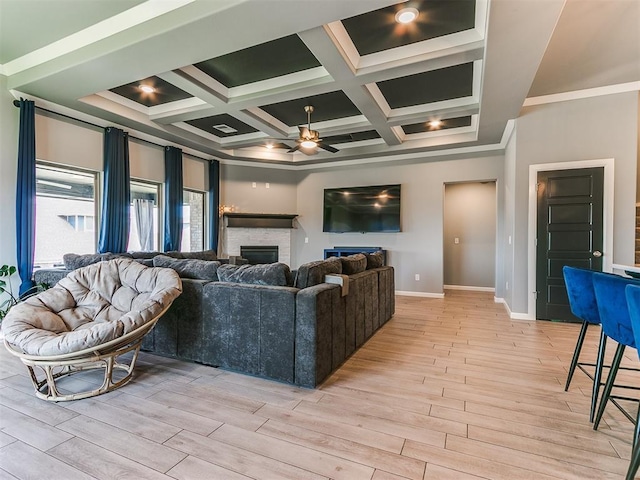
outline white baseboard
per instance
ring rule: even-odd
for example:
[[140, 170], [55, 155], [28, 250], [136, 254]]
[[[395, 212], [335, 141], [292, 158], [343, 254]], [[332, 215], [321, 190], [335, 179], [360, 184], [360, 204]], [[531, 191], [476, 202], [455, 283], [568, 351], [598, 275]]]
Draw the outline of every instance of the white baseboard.
[[495, 292], [495, 288], [491, 287], [466, 286], [456, 285], [444, 285], [443, 287], [444, 289], [457, 290], [472, 291], [491, 292]]
[[525, 313], [519, 313], [511, 312], [509, 306], [506, 302], [504, 298], [494, 297], [494, 303], [502, 303], [506, 309], [509, 316], [512, 320], [520, 320], [524, 321], [535, 320], [534, 318], [531, 318], [529, 314]]
[[444, 298], [444, 293], [417, 292], [415, 291], [400, 291], [396, 290], [394, 295], [401, 296], [423, 297], [430, 298]]

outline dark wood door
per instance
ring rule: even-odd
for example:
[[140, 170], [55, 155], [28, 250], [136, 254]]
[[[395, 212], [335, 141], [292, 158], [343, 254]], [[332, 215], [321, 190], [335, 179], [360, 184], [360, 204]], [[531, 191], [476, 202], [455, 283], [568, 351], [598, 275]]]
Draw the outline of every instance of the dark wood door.
[[537, 182], [537, 207], [536, 318], [553, 320], [578, 321], [571, 313], [561, 268], [566, 265], [602, 271], [603, 231], [603, 190], [604, 168], [590, 168], [558, 171], [539, 172]]

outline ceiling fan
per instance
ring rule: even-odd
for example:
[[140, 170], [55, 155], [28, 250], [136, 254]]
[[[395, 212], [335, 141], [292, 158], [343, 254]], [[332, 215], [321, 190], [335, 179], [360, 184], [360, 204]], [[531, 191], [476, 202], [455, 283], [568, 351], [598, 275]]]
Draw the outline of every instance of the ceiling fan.
[[304, 107], [305, 112], [307, 112], [307, 126], [299, 126], [299, 137], [296, 141], [297, 145], [290, 149], [287, 153], [292, 153], [299, 150], [308, 155], [312, 155], [317, 153], [317, 147], [332, 153], [338, 152], [339, 150], [332, 146], [323, 142], [319, 136], [319, 132], [311, 129], [310, 122], [311, 113], [315, 110], [313, 106], [309, 105]]

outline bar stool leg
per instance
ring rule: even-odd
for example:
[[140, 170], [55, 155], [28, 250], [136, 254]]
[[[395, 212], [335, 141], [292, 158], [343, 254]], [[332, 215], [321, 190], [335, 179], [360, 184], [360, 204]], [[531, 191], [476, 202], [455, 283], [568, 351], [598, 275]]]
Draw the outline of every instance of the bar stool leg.
[[636, 427], [634, 433], [634, 444], [630, 464], [626, 476], [626, 480], [634, 480], [636, 474], [640, 466], [640, 406], [639, 404], [638, 412], [636, 420]]
[[618, 344], [611, 366], [611, 368], [604, 389], [597, 415], [595, 419], [593, 429], [597, 430], [605, 409], [614, 384], [616, 375], [624, 353], [625, 345], [621, 344]]
[[631, 460], [625, 479], [628, 480], [634, 480], [637, 472], [640, 465], [640, 446], [637, 441], [633, 451]]
[[568, 391], [569, 387], [577, 365], [586, 334], [590, 322], [585, 321], [584, 320], [578, 337], [578, 338], [569, 370], [565, 387], [565, 391]]
[[604, 360], [606, 349], [606, 340], [607, 338], [603, 330], [601, 330], [600, 339], [596, 364], [594, 375], [592, 393], [590, 413], [590, 422], [593, 423], [599, 394], [599, 391], [602, 379], [602, 375]]

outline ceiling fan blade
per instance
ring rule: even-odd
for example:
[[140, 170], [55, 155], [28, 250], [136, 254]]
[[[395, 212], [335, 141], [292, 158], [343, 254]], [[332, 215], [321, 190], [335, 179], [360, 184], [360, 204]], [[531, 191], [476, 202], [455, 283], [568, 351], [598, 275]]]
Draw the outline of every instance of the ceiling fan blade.
[[310, 138], [311, 136], [309, 129], [307, 127], [299, 126], [299, 134], [301, 139], [304, 138]]
[[290, 139], [278, 139], [279, 141], [272, 143], [271, 144], [271, 148], [280, 149], [289, 149], [292, 147], [286, 143], [285, 142], [285, 141], [292, 142], [292, 140]]
[[353, 136], [350, 134], [346, 134], [342, 135], [335, 135], [324, 138], [327, 140], [334, 143], [337, 142], [342, 142], [353, 141]]
[[339, 151], [338, 149], [330, 145], [326, 144], [322, 142], [317, 142], [317, 145], [318, 147], [323, 149], [332, 153], [335, 153]]
[[293, 153], [301, 149], [300, 145], [297, 145], [295, 146], [286, 152], [289, 153]]

